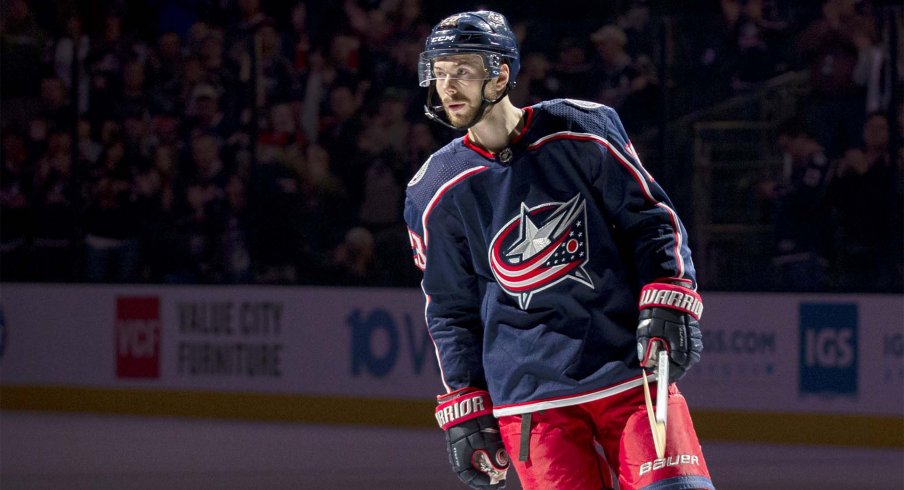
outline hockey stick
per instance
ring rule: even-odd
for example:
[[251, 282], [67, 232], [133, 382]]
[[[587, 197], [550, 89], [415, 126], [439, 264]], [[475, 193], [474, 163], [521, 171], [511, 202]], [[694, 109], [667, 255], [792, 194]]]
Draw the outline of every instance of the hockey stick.
[[[668, 389], [668, 353], [664, 348], [660, 350], [656, 367], [657, 371], [657, 393], [656, 408], [654, 412], [646, 369], [642, 368], [643, 385], [645, 402], [653, 440], [657, 458], [663, 458], [666, 444], [667, 403]], [[658, 346], [658, 343], [654, 343], [653, 346]]]
[[663, 441], [665, 441], [665, 433], [664, 428], [667, 422], [669, 375], [669, 364], [668, 353], [666, 349], [662, 348], [659, 352], [659, 357], [657, 365], [657, 386], [656, 409], [656, 418], [657, 422], [661, 423], [663, 428]]

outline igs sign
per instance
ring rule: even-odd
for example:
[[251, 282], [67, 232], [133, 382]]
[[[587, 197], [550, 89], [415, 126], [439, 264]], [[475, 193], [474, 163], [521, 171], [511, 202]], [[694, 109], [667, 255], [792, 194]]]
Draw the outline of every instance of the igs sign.
[[115, 342], [116, 354], [116, 370], [118, 378], [160, 378], [160, 302], [158, 297], [118, 297], [116, 304]]
[[857, 356], [858, 309], [856, 304], [805, 303], [800, 305], [800, 393], [819, 393], [855, 395], [857, 391], [858, 365]]

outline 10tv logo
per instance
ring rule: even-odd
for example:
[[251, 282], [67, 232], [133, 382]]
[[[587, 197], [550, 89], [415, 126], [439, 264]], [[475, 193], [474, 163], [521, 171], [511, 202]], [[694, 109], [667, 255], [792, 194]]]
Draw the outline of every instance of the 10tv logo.
[[858, 326], [859, 320], [857, 304], [851, 303], [801, 303], [800, 311], [800, 393], [856, 395], [858, 375]]
[[116, 355], [116, 373], [118, 378], [160, 378], [160, 335], [161, 331], [160, 312], [160, 302], [158, 297], [117, 297], [116, 304], [115, 341]]

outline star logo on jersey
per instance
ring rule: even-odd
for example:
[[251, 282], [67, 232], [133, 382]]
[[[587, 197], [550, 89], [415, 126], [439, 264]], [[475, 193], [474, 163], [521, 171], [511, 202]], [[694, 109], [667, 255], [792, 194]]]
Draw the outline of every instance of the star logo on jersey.
[[493, 239], [489, 252], [489, 260], [493, 274], [503, 290], [517, 299], [521, 309], [527, 309], [533, 295], [568, 279], [593, 288], [592, 280], [584, 268], [589, 259], [585, 201], [577, 195], [565, 203], [547, 203], [531, 208], [522, 202], [519, 214], [503, 226]]

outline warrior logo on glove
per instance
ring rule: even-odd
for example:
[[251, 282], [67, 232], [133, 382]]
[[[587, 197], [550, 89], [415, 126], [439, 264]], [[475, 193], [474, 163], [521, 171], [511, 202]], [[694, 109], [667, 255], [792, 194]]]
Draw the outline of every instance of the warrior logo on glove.
[[698, 322], [703, 309], [702, 301], [698, 293], [685, 287], [667, 283], [652, 283], [642, 289], [639, 305], [640, 313], [636, 335], [637, 341], [637, 351], [641, 366], [653, 367], [656, 362], [651, 345], [659, 340], [664, 343], [669, 355], [669, 382], [677, 381], [695, 364], [700, 360], [703, 348], [702, 335]]
[[492, 414], [492, 403], [487, 391], [470, 388], [465, 388], [437, 397], [439, 404], [436, 410], [436, 420], [445, 432], [450, 462], [459, 479], [473, 488], [481, 489], [486, 488], [498, 490], [504, 488], [506, 475], [509, 467], [509, 459], [504, 447], [498, 427], [498, 422]]

